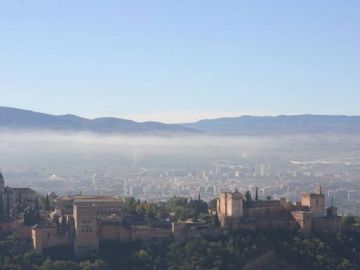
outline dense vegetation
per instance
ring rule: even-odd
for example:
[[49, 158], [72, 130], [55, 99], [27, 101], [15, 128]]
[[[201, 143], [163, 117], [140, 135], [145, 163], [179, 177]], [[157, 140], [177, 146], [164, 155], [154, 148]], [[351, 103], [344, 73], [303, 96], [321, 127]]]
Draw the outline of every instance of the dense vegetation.
[[102, 244], [100, 253], [91, 255], [79, 261], [73, 260], [53, 260], [31, 252], [15, 255], [8, 250], [0, 248], [0, 269], [57, 270], [67, 270], [134, 269], [170, 269], [174, 270], [197, 269], [293, 269], [342, 270], [359, 269], [360, 263], [360, 233], [350, 231], [336, 235], [318, 235], [307, 238], [294, 232], [283, 231], [263, 232], [238, 232], [230, 233], [225, 231], [219, 234], [199, 233], [190, 237], [166, 242], [162, 241], [154, 241], [145, 244], [140, 242], [122, 243], [111, 241]]
[[156, 204], [148, 202], [141, 202], [130, 198], [126, 198], [126, 210], [128, 214], [149, 219], [161, 219], [175, 217], [180, 220], [193, 219], [209, 219], [211, 227], [199, 230], [195, 229], [189, 231], [184, 235], [168, 241], [153, 240], [146, 243], [138, 242], [123, 243], [112, 241], [101, 243], [100, 251], [80, 260], [74, 258], [73, 251], [66, 247], [59, 247], [48, 250], [44, 256], [31, 252], [31, 244], [11, 236], [0, 240], [0, 270], [15, 270], [19, 269], [34, 270], [80, 270], [131, 269], [136, 270], [145, 269], [196, 270], [209, 269], [240, 269], [249, 270], [253, 269], [278, 270], [292, 269], [297, 270], [350, 270], [360, 269], [360, 233], [351, 229], [354, 224], [360, 221], [351, 215], [343, 220], [345, 232], [335, 235], [314, 235], [306, 237], [296, 232], [288, 231], [250, 232], [233, 232], [218, 230], [208, 214], [208, 208], [213, 209], [215, 205], [212, 201], [209, 206], [201, 200], [190, 200], [175, 197], [164, 203]]
[[166, 202], [160, 203], [155, 203], [144, 201], [142, 202], [131, 197], [127, 197], [129, 198], [125, 198], [126, 208], [126, 213], [152, 219], [162, 219], [169, 218], [171, 214], [178, 220], [182, 220], [203, 218], [207, 218], [208, 211], [208, 207], [207, 203], [200, 199], [196, 200], [191, 200], [186, 198], [180, 197], [174, 197], [170, 199]]

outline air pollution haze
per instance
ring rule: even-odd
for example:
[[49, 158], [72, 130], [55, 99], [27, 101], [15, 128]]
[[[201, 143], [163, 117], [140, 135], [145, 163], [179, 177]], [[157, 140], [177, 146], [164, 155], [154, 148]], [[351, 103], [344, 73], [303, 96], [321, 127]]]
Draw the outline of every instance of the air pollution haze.
[[[130, 177], [130, 181], [137, 181], [138, 175], [145, 172], [152, 175], [157, 182], [156, 176], [168, 171], [183, 171], [179, 175], [188, 176], [201, 171], [216, 170], [217, 166], [233, 167], [246, 165], [267, 164], [273, 167], [283, 166], [284, 170], [291, 166], [291, 161], [297, 161], [305, 163], [318, 162], [343, 163], [356, 164], [360, 161], [359, 141], [358, 136], [340, 135], [299, 135], [277, 136], [210, 136], [198, 135], [176, 136], [143, 136], [105, 135], [82, 132], [30, 132], [18, 131], [16, 132], [1, 132], [0, 137], [0, 151], [7, 154], [0, 156], [0, 161], [14, 186], [29, 186], [42, 192], [52, 188], [51, 175], [57, 182], [56, 191], [64, 194], [74, 192], [72, 181], [88, 183], [95, 173], [100, 180], [104, 175], [122, 178]], [[118, 191], [110, 189], [106, 192], [116, 195]], [[213, 184], [221, 184], [222, 180], [218, 178]], [[280, 177], [274, 172], [273, 178]], [[77, 193], [82, 188], [77, 186]], [[99, 192], [93, 189], [92, 194]]]

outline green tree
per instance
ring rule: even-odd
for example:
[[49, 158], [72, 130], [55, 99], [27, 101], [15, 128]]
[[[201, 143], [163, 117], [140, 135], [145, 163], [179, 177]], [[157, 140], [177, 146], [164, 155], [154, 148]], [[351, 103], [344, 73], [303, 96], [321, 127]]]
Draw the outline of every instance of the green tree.
[[252, 203], [251, 193], [249, 190], [245, 192], [245, 203], [246, 207], [251, 207]]
[[352, 225], [357, 223], [356, 217], [352, 215], [348, 215], [348, 216], [343, 217], [342, 222], [345, 227], [351, 227]]
[[34, 209], [37, 210], [39, 209], [39, 204], [38, 197], [35, 198]]
[[80, 269], [76, 263], [72, 261], [65, 261], [61, 260], [57, 261], [52, 261], [49, 259], [48, 259], [43, 262], [43, 264], [37, 269], [40, 270], [80, 270]]
[[6, 215], [9, 216], [10, 214], [11, 205], [10, 204], [10, 197], [9, 193], [6, 193]]
[[212, 210], [216, 210], [217, 206], [217, 199], [215, 198], [216, 199], [212, 199], [209, 203], [209, 208]]
[[4, 207], [3, 198], [3, 194], [4, 193], [0, 192], [0, 221], [1, 219], [5, 214]]
[[49, 211], [50, 209], [50, 201], [49, 196], [47, 193], [45, 200], [45, 211]]
[[94, 262], [88, 261], [84, 261], [79, 264], [80, 270], [104, 270], [108, 269], [108, 267], [106, 263], [104, 261], [100, 260], [95, 260]]
[[141, 251], [136, 252], [134, 256], [133, 255], [133, 260], [135, 268], [136, 269], [141, 269], [143, 270], [148, 269], [152, 269], [151, 264], [152, 266], [152, 257], [150, 256], [148, 252], [143, 249], [139, 250]]
[[337, 270], [353, 270], [358, 269], [354, 267], [352, 263], [348, 260], [347, 259], [343, 259], [339, 265], [337, 266]]

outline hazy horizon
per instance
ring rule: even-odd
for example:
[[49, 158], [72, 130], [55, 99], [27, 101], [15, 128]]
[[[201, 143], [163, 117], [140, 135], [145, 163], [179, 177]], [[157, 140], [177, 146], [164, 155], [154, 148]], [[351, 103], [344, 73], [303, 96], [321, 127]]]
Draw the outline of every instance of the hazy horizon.
[[[213, 113], [213, 117], [207, 118], [205, 117], [210, 115], [204, 115], [204, 117], [197, 116], [199, 117], [190, 121], [180, 122], [176, 121], [176, 118], [170, 121], [161, 121], [161, 119], [156, 120], [152, 119], [144, 120], [133, 118], [122, 117], [110, 115], [101, 115], [97, 117], [88, 117], [83, 115], [79, 115], [69, 112], [62, 114], [52, 114], [47, 112], [41, 111], [37, 111], [28, 109], [13, 107], [4, 106], [0, 106], [1, 107], [13, 109], [24, 110], [38, 113], [47, 114], [54, 116], [58, 116], [73, 115], [91, 120], [102, 118], [114, 118], [130, 120], [135, 121], [140, 123], [149, 122], [158, 122], [168, 124], [180, 124], [191, 123], [203, 120], [214, 120], [224, 118], [248, 117], [268, 117], [291, 116], [304, 116], [308, 115], [325, 116], [360, 116], [360, 114], [313, 114], [309, 113], [299, 114], [272, 114], [274, 115], [269, 114], [265, 115], [265, 114], [245, 114], [235, 115], [237, 114], [231, 115], [220, 115], [216, 116]], [[146, 116], [151, 117], [151, 114]]]

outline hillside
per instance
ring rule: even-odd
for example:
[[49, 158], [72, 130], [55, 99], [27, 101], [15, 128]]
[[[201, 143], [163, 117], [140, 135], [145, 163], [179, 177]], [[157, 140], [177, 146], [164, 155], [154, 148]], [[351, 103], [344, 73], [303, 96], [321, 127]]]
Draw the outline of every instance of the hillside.
[[358, 134], [360, 131], [360, 116], [342, 116], [320, 115], [301, 115], [287, 116], [286, 115], [273, 117], [269, 116], [260, 117], [254, 116], [247, 116], [223, 118], [208, 120], [203, 120], [193, 123], [182, 124], [182, 126], [213, 134], [240, 135], [258, 135], [281, 134], [303, 134], [324, 133], [347, 134]]
[[195, 134], [218, 135], [256, 135], [321, 134], [331, 133], [332, 134], [345, 134], [352, 135], [360, 133], [360, 116], [324, 115], [262, 116], [246, 116], [222, 118], [207, 120], [201, 120], [195, 123], [173, 124], [168, 124], [157, 122], [138, 122], [130, 120], [108, 117], [89, 119], [70, 114], [64, 115], [53, 115], [26, 110], [6, 107], [0, 107], [0, 129], [5, 130], [30, 130], [83, 131], [99, 133], [142, 134]]
[[119, 133], [124, 134], [141, 133], [150, 134], [195, 133], [195, 130], [189, 128], [171, 124], [165, 124], [157, 122], [137, 122], [130, 120], [107, 117], [92, 119], [82, 118], [75, 115], [52, 115], [14, 108], [4, 107], [0, 107], [0, 129], [5, 130], [28, 130], [35, 131], [40, 130], [73, 131], [84, 131], [100, 133]]

